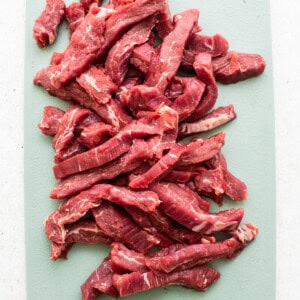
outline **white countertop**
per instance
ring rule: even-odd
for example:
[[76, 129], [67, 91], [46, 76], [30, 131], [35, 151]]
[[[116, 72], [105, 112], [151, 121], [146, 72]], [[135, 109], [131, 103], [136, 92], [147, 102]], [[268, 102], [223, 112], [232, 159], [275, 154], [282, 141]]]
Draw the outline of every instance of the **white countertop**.
[[[277, 203], [277, 299], [281, 300], [292, 299], [299, 299], [299, 292], [297, 284], [300, 277], [300, 236], [299, 232], [300, 224], [300, 201], [296, 188], [300, 181], [300, 161], [299, 154], [300, 136], [299, 132], [300, 126], [300, 94], [299, 90], [300, 82], [300, 44], [299, 40], [300, 32], [300, 2], [296, 0], [283, 1], [279, 0], [270, 0], [271, 4], [273, 47], [276, 137]], [[23, 89], [25, 0], [1, 1], [0, 6], [1, 13], [0, 26], [1, 45], [0, 50], [0, 104], [1, 152], [0, 165], [1, 173], [0, 177], [1, 195], [0, 224], [0, 299], [25, 299], [25, 262], [23, 183]]]

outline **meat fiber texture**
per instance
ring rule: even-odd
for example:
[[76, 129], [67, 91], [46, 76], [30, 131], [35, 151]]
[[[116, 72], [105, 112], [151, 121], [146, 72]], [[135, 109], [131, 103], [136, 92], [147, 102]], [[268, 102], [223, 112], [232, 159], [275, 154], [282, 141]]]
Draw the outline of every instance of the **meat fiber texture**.
[[[220, 34], [209, 36], [199, 34], [198, 9], [192, 9], [179, 13], [172, 17], [166, 0], [113, 0], [102, 6], [102, 1], [84, 0], [66, 7], [60, 0], [49, 0], [45, 9], [35, 23], [34, 36], [40, 48], [54, 42], [59, 24], [66, 13], [71, 35], [69, 45], [62, 53], [53, 53], [50, 64], [35, 75], [34, 84], [44, 87], [51, 95], [71, 103], [66, 111], [46, 105], [38, 127], [42, 133], [52, 138], [52, 145], [55, 151], [53, 173], [58, 180], [49, 197], [63, 201], [44, 221], [46, 236], [51, 242], [51, 260], [66, 258], [74, 243], [101, 244], [111, 245], [111, 252], [81, 286], [82, 299], [93, 299], [102, 294], [108, 294], [114, 298], [173, 284], [204, 291], [220, 277], [220, 273], [207, 264], [213, 260], [234, 258], [257, 236], [258, 228], [251, 223], [241, 224], [244, 214], [243, 208], [233, 208], [216, 212], [210, 210], [211, 200], [221, 206], [224, 200], [238, 202], [247, 199], [247, 185], [228, 170], [227, 162], [222, 150], [226, 136], [224, 130], [205, 138], [201, 134], [223, 125], [237, 117], [233, 104], [216, 108], [218, 90], [217, 81], [228, 84], [262, 74], [266, 64], [260, 55], [229, 51], [229, 42]], [[180, 75], [179, 68], [186, 69], [188, 77]], [[195, 134], [188, 142], [181, 138]], [[220, 241], [220, 232], [225, 237]]]

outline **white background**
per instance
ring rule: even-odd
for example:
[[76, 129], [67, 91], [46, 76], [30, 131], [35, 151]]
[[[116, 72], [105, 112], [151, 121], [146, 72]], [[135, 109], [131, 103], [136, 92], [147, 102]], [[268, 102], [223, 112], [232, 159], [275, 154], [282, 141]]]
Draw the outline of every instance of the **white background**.
[[[299, 255], [300, 251], [300, 200], [297, 189], [300, 181], [300, 160], [299, 155], [300, 135], [299, 131], [300, 127], [300, 56], [300, 2], [296, 0], [283, 1], [279, 0], [270, 0], [271, 4], [273, 48], [275, 103], [276, 134], [277, 194], [277, 300], [300, 299], [299, 285], [300, 279]], [[0, 22], [0, 152], [0, 241], [0, 299], [25, 299], [25, 266], [24, 239], [23, 166], [23, 91], [25, 0], [2, 1], [0, 3], [1, 18]]]

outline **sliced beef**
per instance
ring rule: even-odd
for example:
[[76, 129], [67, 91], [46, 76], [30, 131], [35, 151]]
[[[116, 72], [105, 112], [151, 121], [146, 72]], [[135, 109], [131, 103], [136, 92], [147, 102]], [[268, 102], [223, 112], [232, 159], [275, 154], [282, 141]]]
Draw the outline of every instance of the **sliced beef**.
[[202, 117], [197, 121], [189, 123], [188, 122], [184, 122], [179, 125], [179, 133], [177, 133], [181, 136], [184, 136], [197, 133], [205, 132], [211, 130], [224, 124], [236, 118], [236, 114], [234, 110], [234, 106], [233, 105], [223, 106], [217, 108], [211, 112]]
[[80, 23], [81, 23], [85, 16], [85, 10], [82, 4], [80, 3], [74, 2], [66, 8], [66, 18], [69, 24], [69, 28], [70, 34], [71, 36]]
[[81, 286], [82, 296], [82, 300], [96, 300], [97, 296], [103, 294], [107, 294], [116, 299], [118, 297], [118, 293], [115, 288], [112, 281], [113, 272], [111, 270], [110, 262], [110, 258], [106, 257], [100, 265], [87, 279]]
[[190, 230], [204, 234], [210, 234], [215, 232], [233, 230], [237, 228], [243, 216], [244, 212], [242, 208], [238, 209], [231, 209], [215, 213], [209, 213], [202, 210], [199, 206], [195, 205], [195, 202], [181, 196], [182, 191], [178, 185], [170, 183], [156, 183], [151, 189], [156, 192], [162, 202], [160, 205], [160, 209], [167, 215]]
[[160, 38], [163, 39], [174, 29], [174, 25], [170, 11], [169, 6], [165, 6], [163, 10], [159, 13], [158, 18], [158, 22], [156, 25], [156, 30]]
[[161, 45], [160, 51], [157, 59], [154, 59], [149, 67], [147, 78], [145, 83], [150, 86], [155, 86], [163, 93], [171, 80], [175, 75], [180, 65], [183, 52], [186, 43], [194, 27], [198, 20], [199, 11], [195, 9], [191, 9], [174, 16], [174, 21], [175, 25], [174, 30], [169, 33], [164, 39]]
[[232, 200], [239, 201], [245, 200], [247, 197], [247, 188], [246, 184], [236, 177], [228, 170], [227, 165], [226, 159], [222, 153], [220, 153], [214, 157], [209, 161], [207, 163], [212, 167], [221, 169], [223, 173], [225, 184], [225, 194], [229, 196]]
[[94, 101], [102, 107], [102, 112], [101, 117], [108, 123], [112, 125], [116, 128], [120, 128], [127, 124], [131, 121], [131, 117], [126, 113], [120, 103], [112, 98], [112, 93], [117, 92], [117, 86], [113, 82], [110, 77], [105, 73], [104, 69], [91, 66], [87, 71], [83, 73], [76, 79], [82, 88], [83, 87], [92, 99]]
[[92, 4], [96, 4], [100, 6], [103, 1], [101, 0], [80, 0], [80, 4], [81, 4], [85, 11], [86, 12], [88, 12]]
[[213, 70], [216, 80], [225, 84], [235, 83], [246, 79], [260, 75], [264, 71], [266, 64], [263, 58], [258, 54], [252, 54], [230, 51], [224, 56], [218, 57], [213, 60]]
[[232, 258], [242, 251], [247, 245], [255, 239], [258, 231], [257, 227], [250, 223], [249, 224], [245, 224], [238, 228], [232, 237], [223, 241], [215, 243], [188, 245], [172, 253], [162, 256], [153, 256], [150, 258], [145, 258], [146, 264], [151, 270], [160, 272], [169, 273], [175, 270], [180, 270], [200, 265], [215, 260], [223, 258]]
[[149, 113], [147, 112], [141, 113], [137, 116], [140, 120], [135, 120], [120, 130], [119, 133], [103, 144], [97, 147], [58, 164], [53, 167], [54, 174], [56, 178], [63, 178], [73, 174], [94, 168], [105, 164], [117, 158], [128, 151], [131, 147], [133, 138], [139, 138], [151, 135], [162, 135], [177, 128], [177, 120], [174, 116], [174, 111], [165, 106], [154, 112]]
[[137, 46], [134, 47], [130, 60], [130, 63], [133, 65], [145, 74], [148, 72], [149, 66], [153, 57], [156, 53], [155, 49], [148, 43], [144, 43], [144, 44]]
[[33, 30], [33, 36], [36, 41], [38, 46], [42, 48], [50, 44], [53, 44], [56, 38], [59, 24], [62, 22], [65, 14], [65, 5], [64, 1], [60, 0], [46, 0], [46, 6], [42, 13], [35, 22]]
[[136, 25], [126, 33], [124, 34], [120, 40], [116, 42], [109, 52], [105, 64], [105, 68], [107, 72], [111, 77], [116, 84], [121, 85], [127, 72], [128, 68], [128, 63], [132, 52], [135, 46], [145, 43], [149, 38], [150, 33], [156, 22], [156, 16], [151, 16]]
[[167, 0], [137, 0], [129, 4], [122, 6], [116, 10], [114, 14], [107, 20], [106, 25], [106, 29], [104, 34], [104, 38], [105, 42], [101, 50], [98, 54], [98, 60], [104, 62], [109, 49], [115, 44], [126, 31], [135, 24], [143, 20], [148, 17], [161, 11], [167, 6]]
[[107, 202], [104, 202], [99, 208], [92, 210], [94, 216], [97, 224], [104, 233], [108, 236], [112, 238], [116, 241], [124, 244], [129, 247], [129, 248], [142, 253], [146, 253], [155, 245], [159, 244], [159, 240], [158, 240], [152, 235], [148, 233], [135, 224], [128, 214], [120, 207]]
[[212, 109], [216, 102], [218, 95], [218, 91], [212, 68], [212, 58], [210, 54], [204, 53], [200, 53], [196, 55], [194, 65], [193, 65], [198, 78], [206, 84], [205, 92], [201, 100], [196, 108], [193, 112], [191, 116], [186, 121], [191, 122], [198, 120], [206, 114]]
[[212, 169], [208, 170], [204, 168], [203, 169], [198, 171], [198, 175], [194, 178], [195, 187], [199, 193], [203, 192], [204, 194], [207, 193], [213, 193], [217, 195], [225, 194], [224, 193], [226, 188], [226, 184], [224, 180], [223, 171], [219, 169]]
[[185, 153], [181, 157], [179, 163], [178, 161], [178, 166], [184, 166], [193, 165], [207, 160], [213, 157], [220, 152], [221, 149], [224, 144], [225, 140], [225, 136], [224, 132], [221, 132], [207, 139], [203, 139], [199, 138], [195, 139], [187, 145], [187, 149]]
[[66, 178], [61, 181], [51, 192], [50, 197], [56, 199], [64, 199], [69, 197], [79, 192], [92, 186], [93, 184], [98, 183], [104, 180], [114, 178], [123, 173], [129, 172], [133, 170], [139, 166], [142, 162], [142, 161], [148, 157], [149, 153], [147, 149], [147, 143], [143, 140], [139, 139], [135, 139], [131, 147], [128, 152], [119, 158], [101, 167], [96, 168], [89, 171], [79, 173]]
[[229, 47], [229, 42], [222, 35], [218, 34], [212, 35], [214, 36], [209, 36], [193, 34], [190, 38], [185, 49], [182, 61], [182, 65], [185, 69], [189, 70], [193, 70], [193, 65], [195, 60], [195, 56], [199, 53], [207, 53], [214, 57], [223, 56], [221, 55], [226, 55]]
[[175, 272], [168, 274], [155, 274], [154, 272], [150, 271], [144, 273], [140, 272], [134, 272], [127, 274], [122, 275], [114, 274], [113, 277], [113, 283], [120, 295], [122, 297], [126, 296], [140, 292], [154, 288], [171, 285], [179, 285], [197, 290], [204, 291], [213, 283], [220, 277], [220, 273], [214, 269], [206, 265], [204, 265], [192, 269]]
[[125, 246], [123, 244], [114, 242], [111, 247], [110, 255], [111, 259], [111, 268], [114, 273], [120, 274], [138, 271], [143, 272], [145, 272], [149, 270], [146, 265], [145, 262], [145, 256], [141, 253], [129, 249]]
[[187, 78], [181, 78], [177, 77], [174, 79], [181, 83], [183, 87], [183, 93], [177, 97], [171, 105], [174, 110], [178, 112], [180, 122], [182, 121], [194, 113], [195, 110], [198, 106], [202, 98], [202, 96], [205, 90], [205, 84], [201, 81], [196, 78], [191, 77], [191, 78], [185, 77]]
[[79, 142], [89, 148], [93, 148], [99, 145], [105, 141], [110, 137], [116, 134], [116, 130], [110, 125], [102, 122], [97, 122], [91, 124], [87, 126], [82, 130], [78, 139]]
[[54, 136], [57, 132], [60, 125], [65, 112], [62, 110], [56, 107], [50, 106], [45, 106], [43, 110], [43, 116], [41, 121], [39, 122], [38, 127], [44, 135]]
[[164, 181], [176, 183], [186, 183], [188, 182], [196, 176], [199, 174], [196, 172], [185, 170], [176, 170], [172, 169], [168, 174], [169, 175], [164, 177]]
[[153, 111], [157, 110], [160, 106], [165, 105], [172, 106], [172, 102], [161, 93], [158, 88], [154, 87], [150, 87], [144, 84], [138, 85], [126, 90], [122, 91], [120, 94], [120, 98], [123, 104], [129, 108], [135, 115], [140, 111]]
[[49, 75], [51, 83], [57, 90], [68, 82], [88, 69], [90, 65], [96, 57], [98, 52], [102, 47], [104, 43], [104, 37], [103, 37], [106, 19], [112, 14], [113, 10], [100, 7], [93, 6], [89, 12], [76, 29], [72, 35], [69, 45], [63, 53], [62, 59], [59, 65], [46, 67], [46, 70]]
[[53, 148], [55, 149], [55, 154], [54, 158], [56, 163], [62, 160], [62, 151], [71, 143], [74, 138], [74, 131], [77, 124], [85, 117], [89, 114], [89, 110], [80, 108], [79, 106], [71, 105], [63, 116], [61, 123], [52, 141]]
[[105, 235], [96, 224], [94, 221], [90, 221], [78, 221], [66, 227], [67, 234], [64, 243], [60, 244], [53, 242], [51, 246], [52, 249], [50, 257], [52, 260], [56, 260], [60, 258], [66, 259], [68, 252], [74, 243], [78, 243], [99, 244], [97, 243], [106, 244], [110, 244], [114, 241]]
[[153, 182], [165, 176], [174, 166], [178, 161], [183, 153], [185, 152], [186, 148], [185, 144], [175, 144], [166, 155], [165, 155], [145, 173], [139, 176], [130, 182], [129, 185], [130, 187], [135, 189], [142, 188], [146, 188]]
[[82, 153], [88, 150], [88, 148], [87, 148], [78, 141], [78, 139], [73, 139], [67, 146], [59, 151], [55, 157], [55, 162], [57, 162], [58, 163], [68, 159], [74, 156]]

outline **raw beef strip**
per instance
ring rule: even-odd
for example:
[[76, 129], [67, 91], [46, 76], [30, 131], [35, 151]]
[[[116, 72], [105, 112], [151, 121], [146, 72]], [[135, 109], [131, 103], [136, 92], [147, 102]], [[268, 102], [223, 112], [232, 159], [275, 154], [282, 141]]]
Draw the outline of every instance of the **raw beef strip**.
[[62, 180], [51, 192], [50, 197], [54, 199], [64, 199], [69, 197], [79, 192], [92, 186], [93, 184], [98, 183], [104, 180], [114, 178], [123, 173], [132, 171], [140, 165], [144, 159], [148, 157], [149, 150], [147, 150], [147, 143], [143, 140], [139, 139], [135, 139], [131, 147], [128, 152], [119, 158], [101, 167], [93, 169], [92, 170], [73, 175]]
[[258, 231], [257, 227], [250, 223], [249, 224], [245, 224], [239, 227], [233, 237], [220, 242], [214, 243], [200, 244], [188, 245], [164, 256], [153, 256], [149, 258], [145, 258], [146, 264], [151, 270], [160, 272], [169, 273], [179, 269], [180, 270], [196, 266], [215, 260], [223, 258], [232, 258], [242, 251], [247, 245], [255, 239]]
[[204, 116], [197, 121], [191, 123], [185, 122], [180, 124], [179, 127], [178, 131], [179, 136], [184, 136], [196, 133], [199, 133], [211, 130], [228, 122], [236, 118], [236, 114], [234, 110], [234, 106], [232, 104], [230, 105], [216, 108], [216, 109], [209, 113]]
[[153, 182], [163, 177], [167, 174], [167, 172], [171, 170], [180, 158], [183, 153], [185, 152], [186, 148], [185, 144], [175, 144], [166, 155], [165, 155], [145, 173], [139, 176], [130, 182], [129, 185], [132, 188], [138, 189], [141, 188], [146, 188]]
[[66, 147], [59, 151], [58, 155], [56, 156], [55, 157], [55, 162], [57, 162], [58, 163], [70, 158], [71, 157], [84, 152], [88, 150], [85, 146], [78, 142], [78, 139], [74, 139]]
[[266, 64], [263, 58], [258, 54], [250, 54], [231, 51], [224, 56], [218, 57], [213, 60], [213, 70], [216, 80], [221, 82], [225, 84], [235, 83], [239, 81], [243, 80], [260, 75], [264, 71]]
[[105, 244], [110, 244], [114, 241], [105, 235], [96, 224], [94, 221], [79, 221], [74, 223], [69, 226], [66, 226], [67, 235], [64, 243], [60, 244], [53, 242], [51, 246], [52, 250], [50, 258], [53, 260], [58, 260], [56, 259], [62, 258], [67, 259], [67, 254], [70, 249], [74, 243], [81, 243], [96, 244], [100, 243]]
[[195, 176], [194, 181], [197, 191], [201, 193], [202, 192], [208, 192], [208, 193], [212, 192], [216, 194], [217, 195], [224, 194], [226, 186], [222, 170], [218, 169], [214, 169], [208, 170], [203, 168], [203, 169], [198, 171], [199, 175]]
[[192, 70], [195, 59], [195, 56], [199, 53], [206, 53], [211, 54], [212, 57], [216, 57], [224, 55], [228, 52], [229, 45], [228, 41], [220, 34], [216, 34], [213, 36], [209, 36], [193, 34], [187, 43], [186, 49], [184, 50], [184, 54], [182, 60], [182, 66], [188, 70]]
[[141, 253], [129, 249], [125, 246], [123, 244], [114, 242], [111, 246], [110, 257], [111, 255], [111, 268], [114, 274], [115, 273], [120, 274], [127, 273], [137, 271], [144, 272], [149, 271], [145, 264], [145, 256]]
[[160, 13], [158, 16], [158, 22], [156, 25], [156, 30], [160, 38], [163, 39], [174, 29], [174, 25], [171, 14], [169, 8], [168, 4]]
[[216, 102], [218, 95], [218, 91], [215, 79], [213, 74], [212, 67], [212, 58], [210, 54], [204, 53], [200, 53], [196, 55], [194, 65], [193, 65], [198, 78], [206, 84], [206, 89], [204, 94], [200, 102], [192, 114], [186, 121], [190, 122], [198, 120], [206, 114], [212, 109]]
[[43, 116], [41, 121], [39, 122], [38, 127], [41, 131], [42, 133], [46, 135], [53, 136], [57, 133], [59, 127], [62, 121], [63, 116], [65, 112], [62, 110], [56, 107], [50, 106], [45, 106], [43, 110]]
[[75, 2], [66, 8], [66, 18], [69, 24], [69, 28], [70, 34], [71, 36], [75, 30], [85, 17], [85, 10], [82, 5], [83, 4]]
[[51, 240], [57, 243], [63, 243], [66, 238], [66, 231], [64, 225], [76, 221], [85, 215], [89, 209], [97, 207], [101, 205], [102, 199], [104, 199], [123, 205], [133, 205], [147, 212], [153, 212], [160, 203], [160, 202], [156, 194], [150, 191], [132, 191], [127, 188], [119, 187], [106, 184], [97, 184], [88, 190], [84, 191], [61, 204], [59, 208], [49, 215], [45, 222], [45, 228], [47, 237]]
[[105, 164], [117, 158], [128, 151], [132, 144], [132, 140], [135, 138], [140, 138], [152, 135], [162, 135], [177, 128], [177, 120], [174, 116], [174, 110], [166, 106], [164, 106], [155, 112], [140, 112], [137, 116], [140, 120], [134, 120], [129, 124], [121, 129], [119, 133], [103, 144], [86, 152], [73, 157], [58, 164], [53, 167], [54, 174], [56, 178], [63, 178], [73, 174], [94, 168]]
[[174, 21], [175, 25], [174, 30], [169, 33], [164, 39], [161, 45], [160, 52], [157, 58], [158, 59], [154, 59], [149, 67], [149, 70], [145, 84], [151, 86], [155, 86], [163, 93], [170, 82], [176, 73], [180, 65], [184, 47], [189, 36], [198, 20], [199, 11], [195, 9], [191, 9], [181, 13], [174, 16]]
[[110, 258], [106, 257], [100, 265], [87, 279], [81, 286], [82, 296], [82, 300], [96, 300], [97, 296], [101, 294], [107, 294], [116, 299], [118, 297], [118, 293], [113, 285], [112, 278], [113, 274], [111, 270], [110, 262]]
[[216, 232], [227, 230], [233, 230], [237, 228], [244, 214], [244, 210], [242, 208], [238, 209], [231, 209], [215, 213], [209, 213], [204, 211], [192, 201], [184, 197], [181, 197], [182, 191], [178, 185], [170, 183], [155, 183], [151, 190], [156, 192], [162, 202], [160, 205], [160, 209], [167, 215], [190, 230], [204, 234], [210, 234]]
[[66, 112], [63, 117], [60, 125], [52, 141], [53, 148], [55, 149], [55, 162], [61, 161], [61, 156], [63, 148], [64, 149], [71, 143], [74, 138], [74, 130], [76, 126], [79, 122], [81, 120], [89, 114], [89, 110], [80, 108], [80, 107], [73, 105], [71, 105]]
[[99, 0], [80, 0], [80, 3], [86, 12], [88, 12], [92, 4], [96, 4], [100, 6], [102, 2], [102, 0], [101, 1]]
[[102, 107], [102, 112], [103, 112], [100, 116], [108, 123], [112, 125], [116, 128], [120, 128], [127, 124], [131, 121], [131, 117], [128, 115], [120, 104], [120, 103], [113, 99], [111, 94], [117, 92], [117, 87], [112, 81], [110, 77], [105, 73], [104, 69], [91, 66], [88, 70], [80, 75], [76, 80], [82, 88], [84, 88], [91, 98], [98, 104]]
[[155, 245], [159, 244], [159, 240], [158, 240], [152, 235], [148, 233], [135, 224], [127, 213], [120, 207], [107, 202], [105, 202], [98, 208], [92, 210], [94, 216], [97, 224], [104, 233], [108, 236], [114, 239], [115, 241], [123, 243], [131, 249], [135, 250], [142, 253], [146, 253]]
[[98, 197], [91, 197], [90, 193], [82, 192], [76, 196], [66, 201], [60, 205], [58, 209], [52, 212], [47, 218], [44, 223], [45, 227], [46, 235], [48, 238], [50, 240], [57, 243], [65, 243], [67, 233], [64, 225], [72, 223], [78, 220], [85, 215], [88, 210], [95, 207], [101, 205], [102, 200]]
[[91, 97], [92, 99], [100, 104], [107, 104], [111, 99], [111, 93], [117, 92], [118, 88], [111, 79], [111, 77], [105, 73], [107, 71], [100, 67], [91, 66], [88, 70], [75, 79], [86, 91]]
[[103, 34], [104, 32], [106, 19], [112, 14], [113, 10], [100, 7], [93, 6], [74, 32], [71, 37], [70, 43], [64, 52], [62, 60], [60, 64], [55, 66], [50, 66], [46, 69], [49, 74], [51, 84], [58, 89], [89, 68], [90, 65], [96, 57], [98, 52], [102, 47], [104, 43], [104, 39]]
[[35, 22], [33, 30], [33, 36], [37, 43], [40, 48], [44, 47], [50, 44], [54, 43], [56, 38], [59, 24], [61, 23], [64, 17], [65, 13], [65, 3], [61, 0], [46, 0], [46, 6], [43, 12]]
[[87, 126], [82, 130], [78, 139], [79, 142], [89, 148], [93, 148], [99, 145], [104, 142], [108, 138], [106, 137], [115, 135], [116, 131], [111, 125], [103, 123], [104, 122], [97, 122], [91, 124]]
[[156, 274], [151, 271], [145, 273], [139, 272], [134, 272], [127, 274], [122, 275], [114, 274], [113, 277], [113, 283], [120, 295], [122, 297], [126, 296], [140, 292], [154, 288], [171, 285], [178, 285], [197, 290], [204, 291], [220, 277], [220, 273], [216, 270], [206, 265], [203, 265], [192, 269], [175, 272], [168, 274]]
[[129, 117], [128, 115], [124, 113], [123, 109], [120, 104], [116, 101], [111, 101], [109, 105], [101, 105], [93, 100], [81, 86], [75, 81], [73, 81], [65, 85], [64, 87], [57, 89], [51, 84], [49, 74], [46, 69], [43, 69], [37, 73], [34, 79], [34, 83], [42, 86], [48, 91], [50, 95], [55, 96], [63, 100], [69, 101], [71, 100], [79, 104], [84, 107], [92, 110], [98, 114], [101, 118], [111, 124], [112, 122], [116, 123], [117, 121], [122, 124], [127, 124]]
[[200, 243], [202, 239], [203, 236], [201, 234], [190, 231], [184, 228], [179, 227], [174, 224], [170, 218], [161, 212], [157, 211], [149, 215], [150, 220], [157, 231], [164, 234], [170, 238], [174, 241], [178, 243], [187, 244], [191, 244]]
[[224, 144], [225, 140], [225, 133], [221, 132], [207, 139], [203, 139], [199, 138], [192, 140], [192, 142], [187, 145], [187, 149], [185, 153], [181, 157], [179, 163], [178, 161], [178, 166], [184, 166], [193, 165], [207, 160], [213, 157], [220, 152], [221, 149]]
[[164, 177], [164, 181], [176, 183], [186, 183], [199, 174], [196, 172], [184, 170], [176, 170], [174, 169], [170, 171], [167, 176]]
[[205, 90], [205, 84], [201, 81], [196, 78], [181, 78], [177, 77], [174, 79], [182, 83], [184, 89], [182, 94], [178, 96], [175, 100], [171, 105], [174, 110], [178, 112], [180, 122], [182, 121], [191, 115], [199, 104], [201, 100], [203, 94]]
[[160, 106], [165, 105], [172, 106], [172, 102], [161, 93], [158, 88], [154, 87], [150, 87], [146, 85], [142, 84], [143, 85], [138, 85], [131, 88], [127, 90], [123, 90], [120, 94], [120, 99], [124, 105], [128, 107], [135, 114], [142, 110], [143, 111], [153, 111], [157, 110]]
[[151, 16], [136, 25], [126, 33], [124, 34], [120, 40], [116, 42], [109, 52], [105, 64], [105, 68], [107, 72], [113, 80], [118, 86], [122, 83], [128, 69], [128, 63], [132, 52], [135, 46], [145, 43], [149, 38], [150, 33], [156, 22], [156, 16]]
[[208, 164], [214, 168], [220, 168], [223, 172], [224, 179], [225, 183], [225, 194], [229, 196], [232, 200], [239, 201], [245, 200], [247, 197], [247, 188], [246, 184], [232, 174], [227, 168], [227, 163], [225, 158], [223, 154], [221, 152], [217, 155], [208, 162]]
[[60, 64], [61, 61], [63, 57], [63, 53], [57, 52], [53, 52], [53, 53], [50, 60], [50, 65], [56, 65]]
[[130, 59], [130, 63], [140, 70], [141, 71], [146, 74], [148, 71], [152, 58], [156, 53], [155, 49], [148, 43], [144, 43], [144, 44], [137, 46], [134, 47], [131, 58]]
[[136, 1], [127, 5], [121, 7], [117, 9], [113, 15], [108, 19], [106, 23], [106, 27], [104, 37], [105, 42], [101, 50], [98, 54], [99, 61], [104, 61], [108, 51], [111, 46], [116, 43], [125, 32], [135, 24], [143, 20], [148, 17], [161, 11], [168, 5], [166, 0], [136, 0]]

